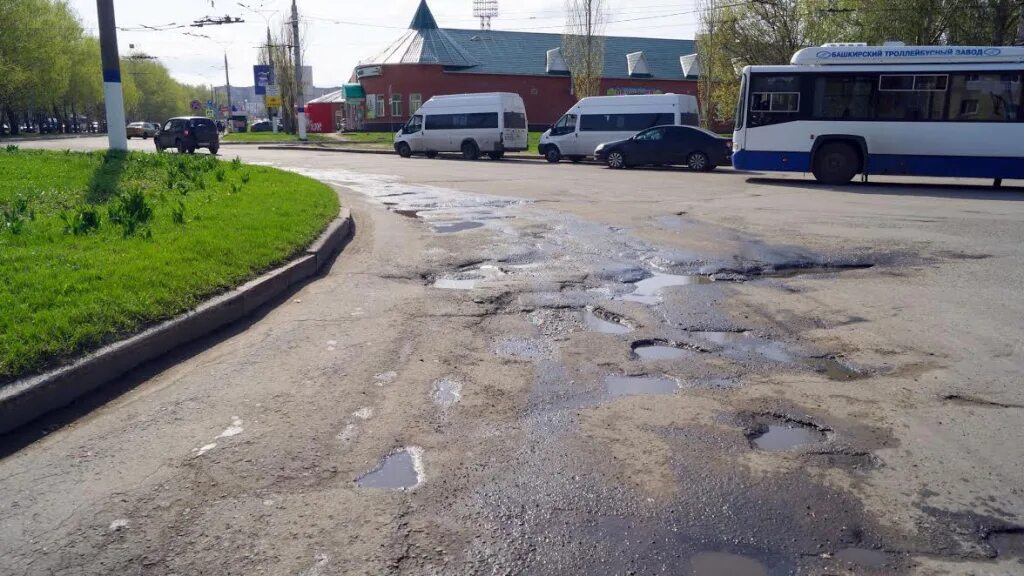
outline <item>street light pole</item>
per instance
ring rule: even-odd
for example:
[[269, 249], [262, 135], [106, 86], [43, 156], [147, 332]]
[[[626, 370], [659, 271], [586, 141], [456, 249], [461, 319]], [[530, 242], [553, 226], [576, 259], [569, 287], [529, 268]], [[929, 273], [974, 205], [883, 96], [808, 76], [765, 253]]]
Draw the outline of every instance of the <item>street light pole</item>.
[[295, 66], [295, 82], [296, 90], [295, 103], [297, 114], [298, 138], [303, 141], [307, 139], [306, 128], [306, 119], [304, 103], [302, 70], [301, 53], [301, 43], [299, 39], [299, 21], [296, 0], [292, 0], [292, 22], [293, 50]]
[[224, 57], [224, 61], [225, 75], [227, 95], [228, 116], [226, 124], [230, 124], [230, 121], [233, 109], [232, 104], [231, 88], [227, 55], [225, 50]]
[[[266, 44], [267, 48], [268, 63], [270, 67], [271, 73], [272, 84], [276, 84], [277, 80], [276, 78], [277, 74], [274, 64], [273, 52], [274, 48], [268, 19], [266, 28], [267, 34], [267, 40]], [[278, 133], [280, 111], [278, 114], [274, 114], [272, 108], [268, 107], [267, 111], [271, 121], [272, 129], [274, 134]], [[263, 101], [266, 102], [266, 96]]]
[[101, 55], [109, 149], [126, 151], [128, 149], [123, 96], [113, 0], [97, 0], [97, 10], [101, 49]]

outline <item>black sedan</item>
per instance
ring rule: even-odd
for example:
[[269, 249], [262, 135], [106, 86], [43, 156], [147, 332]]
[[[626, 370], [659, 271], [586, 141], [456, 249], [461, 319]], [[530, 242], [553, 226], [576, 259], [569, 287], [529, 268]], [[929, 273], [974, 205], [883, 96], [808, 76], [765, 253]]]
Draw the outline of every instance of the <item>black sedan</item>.
[[619, 169], [642, 165], [685, 165], [695, 171], [710, 171], [718, 166], [731, 163], [731, 141], [700, 128], [688, 126], [667, 125], [654, 127], [640, 132], [629, 139], [602, 144], [597, 147], [594, 154], [598, 160], [606, 163], [609, 167]]

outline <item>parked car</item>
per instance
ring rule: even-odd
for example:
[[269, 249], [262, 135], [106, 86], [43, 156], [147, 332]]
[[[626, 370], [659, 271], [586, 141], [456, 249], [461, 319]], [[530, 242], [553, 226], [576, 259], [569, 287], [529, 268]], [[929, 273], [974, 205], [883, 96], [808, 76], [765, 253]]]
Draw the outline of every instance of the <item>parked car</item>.
[[597, 144], [626, 138], [648, 128], [664, 125], [682, 125], [695, 126], [699, 124], [698, 106], [696, 98], [691, 95], [663, 94], [601, 96], [583, 98], [571, 108], [548, 130], [542, 134], [538, 148], [539, 153], [554, 164], [564, 158], [577, 162], [593, 154]]
[[211, 154], [217, 154], [219, 147], [219, 137], [216, 126], [213, 120], [203, 117], [179, 117], [168, 120], [154, 139], [156, 150], [160, 152], [173, 147], [180, 153], [194, 153], [197, 148], [207, 148]]
[[630, 138], [599, 145], [594, 152], [595, 157], [612, 168], [618, 169], [641, 165], [685, 165], [694, 171], [708, 171], [731, 162], [731, 140], [697, 127], [687, 126], [658, 126], [641, 132]]
[[128, 139], [135, 137], [146, 139], [156, 136], [160, 130], [158, 125], [150, 122], [133, 122], [128, 125], [126, 130]]
[[507, 151], [521, 151], [527, 149], [528, 139], [526, 109], [521, 97], [514, 93], [480, 93], [442, 96], [434, 96], [421, 106], [403, 128], [394, 136], [394, 149], [401, 156], [406, 158], [416, 153], [422, 153], [428, 157], [434, 157], [440, 152], [461, 152], [465, 159], [475, 160], [484, 152], [493, 160], [500, 160]]
[[262, 120], [254, 123], [249, 128], [250, 132], [272, 132], [272, 123], [268, 120]]

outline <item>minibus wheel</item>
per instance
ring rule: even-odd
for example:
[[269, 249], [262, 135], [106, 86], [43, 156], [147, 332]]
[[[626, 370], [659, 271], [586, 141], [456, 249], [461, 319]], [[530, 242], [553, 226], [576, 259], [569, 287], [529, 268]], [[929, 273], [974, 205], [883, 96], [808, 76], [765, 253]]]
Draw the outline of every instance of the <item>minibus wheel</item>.
[[464, 159], [470, 160], [474, 160], [478, 159], [479, 155], [479, 148], [473, 141], [467, 141], [462, 144], [461, 151]]
[[397, 153], [403, 158], [408, 158], [412, 156], [412, 151], [408, 144], [404, 142], [400, 142], [397, 147]]
[[545, 150], [544, 155], [545, 159], [550, 163], [557, 163], [561, 160], [562, 156], [560, 150], [555, 146], [550, 146]]

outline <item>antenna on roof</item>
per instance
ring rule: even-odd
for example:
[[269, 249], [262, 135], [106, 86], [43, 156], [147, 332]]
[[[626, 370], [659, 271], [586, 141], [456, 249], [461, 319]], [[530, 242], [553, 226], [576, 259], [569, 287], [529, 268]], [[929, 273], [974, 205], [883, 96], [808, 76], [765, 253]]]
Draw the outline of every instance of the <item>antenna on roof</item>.
[[499, 15], [498, 4], [498, 0], [473, 0], [473, 16], [480, 18], [480, 30], [491, 30], [491, 19]]

